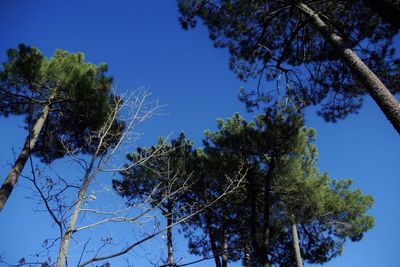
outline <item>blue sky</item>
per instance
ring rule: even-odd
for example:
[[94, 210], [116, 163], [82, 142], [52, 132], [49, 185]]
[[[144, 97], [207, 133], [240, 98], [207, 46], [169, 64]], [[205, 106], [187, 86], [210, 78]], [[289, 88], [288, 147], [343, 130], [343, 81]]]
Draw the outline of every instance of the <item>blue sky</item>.
[[[0, 60], [4, 61], [6, 48], [15, 47], [21, 42], [38, 47], [49, 57], [57, 47], [74, 52], [83, 51], [87, 60], [96, 63], [106, 62], [109, 66], [109, 74], [114, 76], [117, 88], [122, 91], [143, 86], [147, 87], [162, 104], [166, 104], [165, 115], [148, 120], [141, 129], [143, 134], [137, 145], [152, 145], [159, 136], [184, 131], [190, 139], [194, 140], [196, 145], [200, 145], [204, 129], [215, 129], [215, 119], [229, 117], [235, 112], [240, 112], [249, 119], [255, 114], [245, 114], [243, 106], [237, 99], [239, 88], [246, 85], [237, 80], [228, 67], [228, 51], [213, 48], [206, 31], [200, 24], [195, 30], [184, 31], [180, 28], [176, 4], [174, 0], [122, 1], [37, 1], [1, 0], [0, 5]], [[366, 234], [361, 242], [347, 244], [343, 255], [325, 265], [346, 267], [361, 266], [369, 267], [376, 266], [398, 267], [398, 241], [400, 232], [396, 231], [400, 216], [398, 187], [400, 189], [399, 136], [372, 101], [366, 96], [364, 106], [359, 113], [335, 124], [325, 123], [315, 113], [314, 107], [307, 110], [306, 125], [317, 130], [317, 144], [320, 156], [319, 170], [328, 172], [333, 178], [353, 178], [357, 187], [375, 198], [375, 206], [370, 212], [376, 219], [376, 227]], [[21, 181], [0, 216], [0, 255], [11, 262], [41, 249], [41, 241], [55, 233], [46, 215], [34, 213], [35, 203], [24, 196], [29, 193], [29, 184]], [[13, 159], [13, 147], [18, 153], [26, 136], [21, 119], [17, 117], [0, 118], [0, 183], [4, 178]], [[150, 265], [138, 251], [130, 254], [130, 262], [140, 266]], [[187, 256], [184, 240], [177, 237], [179, 253]], [[213, 262], [203, 262], [194, 266], [213, 266]], [[56, 165], [63, 167], [62, 161]]]

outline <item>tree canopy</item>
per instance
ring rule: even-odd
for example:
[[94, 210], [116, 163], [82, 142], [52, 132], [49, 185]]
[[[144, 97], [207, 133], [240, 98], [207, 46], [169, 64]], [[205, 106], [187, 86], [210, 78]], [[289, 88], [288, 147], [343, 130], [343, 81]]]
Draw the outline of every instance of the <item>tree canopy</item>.
[[[216, 196], [220, 190], [218, 185], [223, 183], [224, 177], [242, 167], [247, 168], [246, 182], [242, 189], [227, 197], [190, 222], [185, 227], [190, 243], [190, 248], [193, 253], [205, 256], [212, 252], [217, 266], [226, 266], [227, 262], [242, 260], [245, 266], [295, 266], [295, 261], [291, 225], [297, 226], [299, 233], [299, 246], [304, 260], [311, 263], [325, 263], [342, 252], [343, 245], [348, 238], [354, 241], [361, 240], [363, 233], [373, 227], [373, 218], [365, 213], [373, 203], [372, 197], [362, 194], [360, 190], [350, 188], [352, 181], [344, 179], [331, 181], [327, 174], [319, 172], [316, 167], [317, 153], [314, 143], [315, 130], [304, 128], [301, 117], [296, 111], [281, 111], [274, 109], [256, 117], [254, 122], [247, 122], [237, 114], [226, 120], [218, 120], [218, 131], [206, 133], [202, 170], [194, 172], [201, 176], [198, 180], [201, 184], [192, 190], [197, 203]], [[201, 229], [204, 235], [199, 235], [197, 229]]]
[[138, 147], [136, 152], [127, 154], [127, 158], [133, 168], [128, 168], [121, 172], [122, 180], [113, 179], [113, 188], [122, 196], [126, 198], [128, 205], [144, 202], [161, 210], [161, 214], [167, 219], [167, 234], [168, 266], [174, 266], [172, 225], [178, 217], [194, 203], [184, 202], [192, 182], [191, 178], [193, 169], [191, 166], [193, 162], [192, 158], [194, 157], [192, 144], [182, 132], [176, 139], [172, 139], [169, 144], [166, 139], [160, 138], [157, 144], [151, 147], [145, 148]]
[[61, 157], [67, 152], [64, 145], [73, 150], [79, 149], [84, 153], [90, 152], [89, 142], [84, 139], [89, 130], [94, 130], [102, 125], [107, 118], [114, 102], [114, 97], [111, 90], [112, 84], [112, 78], [105, 75], [108, 68], [104, 63], [97, 65], [85, 62], [84, 53], [71, 53], [57, 48], [52, 57], [46, 58], [38, 49], [21, 44], [17, 49], [9, 49], [7, 53], [8, 59], [3, 65], [0, 75], [1, 80], [0, 95], [0, 114], [4, 116], [15, 115], [24, 115], [26, 128], [33, 124], [38, 118], [45, 104], [50, 104], [50, 112], [36, 143], [33, 153], [47, 163]]
[[8, 175], [0, 190], [0, 210], [1, 210], [12, 191], [31, 153], [37, 156], [44, 162], [48, 163], [69, 153], [95, 153], [99, 139], [90, 133], [98, 130], [109, 120], [114, 123], [110, 126], [113, 132], [101, 141], [103, 150], [118, 139], [118, 135], [124, 127], [123, 123], [110, 118], [116, 98], [111, 92], [112, 78], [105, 75], [107, 68], [106, 64], [97, 65], [85, 62], [84, 53], [72, 53], [58, 49], [54, 53], [53, 57], [47, 58], [36, 48], [20, 44], [17, 49], [7, 49], [7, 61], [3, 63], [0, 73], [0, 115], [6, 116], [13, 115], [23, 115], [25, 119], [25, 127], [29, 132], [24, 146]]
[[[178, 0], [181, 15], [180, 20], [185, 29], [195, 26], [197, 19], [201, 19], [208, 28], [210, 37], [216, 47], [226, 47], [231, 55], [229, 65], [240, 79], [259, 78], [258, 87], [242, 92], [241, 97], [250, 110], [262, 102], [268, 102], [276, 96], [288, 95], [300, 106], [321, 104], [318, 112], [326, 121], [334, 121], [344, 118], [350, 113], [358, 112], [362, 104], [363, 96], [369, 92], [399, 132], [399, 102], [389, 94], [399, 92], [399, 75], [398, 71], [399, 61], [396, 57], [392, 39], [398, 31], [397, 27], [385, 21], [362, 0], [347, 1], [248, 1], [214, 0], [216, 1]], [[276, 88], [263, 88], [262, 79], [279, 82]], [[385, 111], [381, 101], [391, 104], [390, 111]], [[376, 88], [387, 96], [375, 97]], [[374, 80], [375, 85], [369, 84], [369, 80]]]
[[[371, 252], [382, 239], [394, 248], [396, 237], [390, 235], [390, 227], [379, 227], [369, 234], [375, 223], [371, 211], [374, 201], [370, 193], [386, 205], [378, 207], [380, 224], [393, 221], [393, 185], [400, 183], [393, 174], [396, 151], [390, 143], [394, 137], [371, 109], [369, 97], [375, 102], [400, 134], [400, 69], [399, 46], [400, 0], [177, 0], [181, 26], [187, 30], [203, 22], [213, 45], [229, 53], [229, 67], [243, 86], [239, 94], [239, 103], [229, 103], [227, 88], [233, 81], [224, 78], [218, 63], [226, 57], [204, 51], [196, 35], [187, 43], [176, 24], [166, 22], [177, 19], [177, 12], [165, 12], [170, 4], [158, 3], [157, 9], [145, 4], [101, 5], [32, 5], [19, 16], [4, 16], [4, 34], [9, 44], [24, 36], [50, 47], [62, 43], [69, 47], [80, 46], [92, 55], [56, 49], [53, 53], [23, 44], [7, 50], [0, 65], [0, 118], [4, 123], [4, 141], [12, 151], [3, 153], [3, 163], [10, 166], [0, 190], [0, 217], [3, 221], [4, 247], [0, 249], [0, 265], [79, 266], [149, 265], [163, 267], [204, 265], [257, 267], [319, 265], [352, 259], [367, 265], [377, 263], [353, 253], [358, 241]], [[306, 126], [305, 111], [310, 105], [326, 121], [335, 122], [361, 110], [366, 101], [365, 115], [350, 119], [354, 126], [329, 127], [329, 134], [317, 142], [315, 130]], [[142, 87], [132, 89], [138, 78], [126, 72], [144, 75], [149, 71], [156, 76], [154, 95]], [[96, 59], [103, 58], [117, 66], [113, 74], [120, 75], [120, 87], [130, 86], [124, 94], [113, 90], [114, 79], [105, 64]], [[217, 119], [216, 125], [209, 125], [209, 116], [234, 112], [231, 117]], [[375, 138], [376, 146], [357, 135], [361, 130], [364, 137], [384, 134], [385, 138]], [[250, 112], [260, 112], [252, 118], [234, 111], [244, 106]], [[318, 129], [324, 122], [312, 115], [308, 124]], [[374, 178], [374, 167], [388, 180], [384, 184]], [[166, 115], [164, 111], [171, 113], [149, 125], [147, 119], [157, 115]], [[14, 149], [20, 147], [20, 130], [25, 133], [22, 148], [13, 157]], [[187, 130], [211, 127], [200, 136]], [[122, 34], [124, 25], [130, 25], [135, 34]], [[397, 258], [392, 256], [375, 262], [395, 263]], [[182, 63], [195, 62], [192, 68], [182, 69]], [[128, 16], [120, 10], [136, 11], [135, 16]], [[161, 132], [173, 132], [167, 137], [156, 138]], [[369, 159], [376, 154], [384, 155], [380, 161]], [[347, 177], [351, 173], [362, 182], [358, 183]], [[161, 15], [164, 24], [152, 23]], [[7, 12], [16, 8], [5, 3]], [[12, 126], [23, 127], [14, 134]], [[323, 154], [320, 162], [317, 144]], [[128, 59], [140, 52], [135, 61]], [[104, 21], [105, 12], [112, 19]], [[357, 185], [368, 187], [367, 193]], [[144, 36], [148, 42], [137, 41]], [[357, 169], [362, 160], [363, 169]], [[377, 181], [381, 186], [371, 187]], [[366, 120], [375, 127], [361, 122]], [[1, 214], [7, 200], [9, 204]]]

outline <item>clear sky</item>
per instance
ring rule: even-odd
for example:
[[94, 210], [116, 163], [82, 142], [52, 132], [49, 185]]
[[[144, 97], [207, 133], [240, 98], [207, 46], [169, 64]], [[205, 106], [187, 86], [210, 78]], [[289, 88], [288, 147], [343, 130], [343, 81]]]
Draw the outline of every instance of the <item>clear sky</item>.
[[[237, 97], [240, 87], [246, 85], [236, 79], [234, 75], [228, 68], [228, 51], [213, 48], [206, 31], [201, 25], [194, 30], [184, 31], [180, 28], [175, 0], [118, 1], [41, 1], [0, 0], [0, 61], [4, 61], [6, 48], [15, 47], [21, 42], [38, 47], [49, 57], [57, 47], [73, 52], [83, 51], [87, 60], [96, 63], [106, 62], [119, 90], [133, 89], [144, 85], [164, 104], [167, 115], [154, 118], [146, 122], [142, 129], [143, 135], [137, 144], [144, 146], [154, 144], [158, 136], [183, 131], [200, 146], [204, 129], [215, 129], [215, 118], [220, 117], [227, 118], [235, 112], [240, 112], [249, 119], [255, 114], [246, 114]], [[328, 172], [333, 178], [353, 178], [357, 187], [375, 198], [375, 206], [370, 212], [376, 219], [376, 227], [366, 234], [361, 242], [347, 244], [343, 255], [324, 266], [352, 267], [356, 266], [373, 267], [378, 266], [399, 267], [398, 244], [400, 233], [397, 229], [400, 218], [400, 177], [399, 136], [372, 101], [366, 96], [364, 106], [359, 113], [335, 124], [325, 123], [317, 116], [312, 108], [307, 110], [306, 125], [317, 130], [317, 144], [320, 156], [319, 170]], [[46, 215], [32, 212], [37, 205], [25, 197], [29, 192], [29, 184], [21, 181], [0, 216], [0, 253], [7, 261], [14, 262], [21, 257], [40, 251], [42, 241], [55, 233]], [[18, 153], [26, 136], [20, 117], [0, 118], [0, 183], [4, 178], [13, 159], [13, 147]], [[137, 266], [151, 265], [140, 254], [134, 252], [129, 255], [129, 260]], [[178, 248], [180, 255], [186, 256], [185, 240], [179, 236], [175, 242], [180, 244]], [[193, 266], [213, 266], [213, 262], [203, 262]], [[156, 256], [159, 251], [152, 251]]]

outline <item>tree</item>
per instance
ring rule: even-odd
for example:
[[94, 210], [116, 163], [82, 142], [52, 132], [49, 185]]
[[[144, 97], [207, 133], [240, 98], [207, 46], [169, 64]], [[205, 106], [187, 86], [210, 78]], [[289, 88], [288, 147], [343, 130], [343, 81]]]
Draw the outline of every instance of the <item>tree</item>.
[[346, 240], [357, 241], [361, 240], [364, 233], [373, 227], [374, 223], [373, 217], [365, 214], [367, 210], [372, 206], [373, 200], [371, 196], [363, 195], [359, 189], [351, 190], [352, 180], [348, 179], [344, 179], [339, 181], [335, 180], [331, 181], [326, 176], [320, 178], [319, 186], [317, 188], [321, 191], [317, 192], [312, 190], [309, 191], [315, 195], [311, 199], [321, 199], [319, 206], [314, 205], [317, 209], [310, 213], [308, 217], [303, 216], [303, 220], [298, 217], [295, 226], [299, 225], [300, 233], [300, 239], [299, 246], [304, 253], [303, 257], [310, 263], [318, 263], [322, 264], [339, 255], [343, 252], [343, 246]]
[[248, 208], [242, 208], [234, 207], [235, 212], [242, 211], [243, 213], [230, 217], [237, 218], [243, 218], [243, 221], [237, 223], [244, 230], [239, 234], [242, 241], [249, 237], [248, 245], [252, 264], [259, 264], [267, 267], [271, 264], [269, 254], [278, 233], [278, 229], [271, 229], [274, 227], [278, 227], [275, 221], [276, 215], [273, 211], [274, 197], [271, 186], [275, 183], [281, 157], [291, 152], [296, 143], [295, 136], [301, 124], [301, 119], [298, 118], [295, 112], [290, 114], [286, 118], [270, 110], [266, 116], [259, 116], [254, 123], [247, 123], [237, 114], [233, 117], [225, 122], [219, 120], [219, 131], [208, 135], [208, 139], [209, 145], [205, 147], [212, 150], [221, 149], [226, 154], [243, 155], [246, 159], [246, 165], [251, 169], [248, 173], [246, 191], [245, 197], [240, 197], [245, 204], [239, 204]]
[[[237, 233], [240, 227], [232, 217], [233, 214], [237, 214], [237, 209], [243, 208], [238, 203], [240, 198], [244, 196], [244, 184], [232, 194], [228, 195], [183, 224], [184, 233], [189, 242], [190, 253], [201, 256], [206, 259], [213, 258], [216, 267], [226, 267], [229, 262], [235, 261], [240, 259], [240, 255], [238, 252], [242, 246], [238, 239]], [[229, 184], [230, 177], [234, 177], [238, 173], [245, 173], [247, 176], [247, 170], [245, 159], [240, 155], [226, 155], [221, 150], [211, 149], [207, 141], [204, 141], [204, 149], [198, 149], [196, 154], [194, 166], [194, 182], [189, 193], [186, 194], [184, 201], [194, 203], [198, 203], [203, 206], [207, 203], [216, 199], [223, 193], [227, 184]], [[203, 234], [199, 235], [198, 229], [202, 230]], [[211, 132], [206, 131], [206, 136]]]
[[[111, 217], [77, 228], [76, 225], [79, 215], [82, 211], [82, 206], [88, 197], [87, 192], [91, 184], [100, 172], [121, 171], [131, 168], [136, 164], [140, 165], [143, 161], [149, 158], [142, 159], [122, 168], [117, 167], [113, 169], [109, 166], [117, 155], [120, 147], [128, 142], [132, 142], [131, 138], [137, 125], [141, 123], [152, 115], [159, 107], [157, 102], [150, 102], [150, 104], [146, 102], [150, 94], [140, 89], [120, 98], [116, 98], [116, 102], [112, 106], [106, 120], [102, 124], [97, 131], [88, 133], [87, 140], [94, 140], [95, 150], [91, 153], [91, 157], [87, 163], [83, 160], [79, 160], [73, 151], [67, 150], [77, 161], [84, 170], [84, 174], [76, 198], [70, 208], [71, 212], [66, 229], [63, 229], [61, 222], [57, 223], [60, 228], [61, 238], [59, 251], [57, 259], [57, 267], [65, 267], [67, 260], [67, 255], [69, 244], [73, 234], [79, 231], [109, 222], [128, 221], [132, 219], [122, 216], [117, 212], [109, 212]], [[118, 136], [114, 143], [109, 144], [109, 140], [115, 140], [115, 132], [114, 128], [116, 124], [118, 125], [122, 124], [126, 126]], [[126, 118], [121, 120], [124, 113]]]
[[[230, 66], [237, 74], [240, 79], [260, 77], [258, 88], [248, 93], [243, 91], [241, 97], [249, 109], [256, 106], [263, 101], [270, 101], [273, 95], [262, 90], [261, 78], [265, 77], [267, 81], [279, 80], [284, 76], [284, 91], [300, 106], [322, 104], [319, 114], [329, 121], [335, 121], [359, 110], [362, 105], [362, 96], [369, 93], [396, 130], [400, 133], [400, 105], [394, 95], [399, 91], [399, 74], [396, 67], [400, 62], [394, 59], [395, 53], [392, 43], [394, 35], [398, 32], [397, 28], [385, 22], [361, 0], [347, 1], [326, 0], [317, 2], [313, 1], [247, 1], [215, 0], [216, 1], [179, 0], [179, 8], [181, 15], [180, 19], [184, 28], [195, 27], [197, 17], [203, 20], [216, 47], [227, 47], [231, 55]], [[280, 95], [281, 87], [278, 83], [276, 92]]]
[[[66, 153], [65, 145], [70, 150], [88, 153], [95, 151], [96, 139], [89, 142], [85, 139], [88, 132], [95, 131], [107, 120], [115, 99], [111, 92], [112, 78], [106, 76], [107, 64], [97, 65], [85, 62], [83, 53], [71, 53], [59, 49], [55, 51], [53, 57], [49, 58], [44, 57], [38, 49], [21, 44], [17, 49], [8, 49], [7, 54], [8, 58], [0, 71], [0, 114], [5, 116], [14, 115], [23, 115], [25, 119], [25, 127], [29, 133], [24, 145], [18, 157], [6, 178], [0, 190], [0, 211], [2, 210], [12, 191], [31, 153], [39, 157], [43, 162], [48, 163], [55, 159], [63, 157]], [[117, 137], [117, 132], [124, 126], [115, 124], [113, 128]], [[103, 149], [110, 143], [103, 143]], [[107, 141], [113, 143], [112, 138]]]
[[[314, 145], [314, 131], [303, 127], [302, 120], [297, 111], [284, 107], [276, 107], [257, 117], [255, 122], [247, 122], [237, 114], [225, 121], [218, 119], [218, 131], [206, 133], [204, 153], [216, 167], [207, 166], [204, 176], [210, 177], [203, 187], [208, 189], [194, 191], [197, 201], [210, 196], [206, 194], [218, 189], [218, 177], [222, 178], [227, 165], [232, 171], [243, 164], [247, 167], [245, 188], [230, 195], [227, 199], [208, 209], [202, 215], [189, 222], [193, 229], [187, 234], [192, 236], [191, 248], [195, 246], [199, 247], [195, 253], [206, 255], [210, 250], [214, 257], [217, 266], [224, 266], [217, 258], [223, 255], [228, 256], [228, 261], [236, 261], [242, 257], [244, 266], [294, 266], [297, 262], [301, 264], [301, 252], [304, 260], [313, 263], [323, 263], [340, 254], [344, 243], [347, 239], [358, 240], [373, 226], [373, 218], [365, 214], [366, 210], [372, 206], [372, 197], [363, 195], [359, 190], [350, 190], [350, 180], [335, 181], [331, 182], [327, 175], [319, 173], [316, 167], [316, 149]], [[195, 237], [199, 227], [205, 235]], [[207, 234], [209, 245], [203, 246]], [[299, 232], [296, 225], [301, 225]]]
[[[70, 156], [70, 172], [60, 174], [49, 166], [50, 172], [43, 168], [32, 169], [32, 177], [26, 178], [31, 181], [39, 199], [39, 203], [48, 214], [60, 234], [54, 238], [47, 238], [43, 244], [44, 251], [53, 256], [53, 249], [58, 249], [54, 252], [57, 257], [57, 262], [52, 263], [50, 257], [42, 258], [41, 252], [37, 253], [33, 262], [38, 265], [63, 267], [72, 264], [84, 266], [83, 260], [88, 256], [94, 262], [99, 255], [101, 256], [104, 248], [119, 249], [122, 245], [113, 243], [114, 234], [107, 234], [94, 244], [88, 244], [94, 238], [90, 237], [84, 242], [81, 233], [91, 229], [102, 230], [101, 226], [108, 224], [135, 223], [142, 223], [141, 219], [152, 210], [144, 208], [148, 203], [144, 201], [128, 208], [120, 208], [121, 205], [109, 205], [104, 208], [104, 202], [113, 190], [106, 190], [109, 186], [98, 186], [101, 174], [109, 179], [107, 185], [111, 182], [110, 174], [120, 172], [144, 163], [154, 155], [126, 165], [121, 156], [137, 139], [137, 127], [143, 122], [155, 114], [160, 107], [157, 101], [151, 100], [150, 93], [141, 88], [114, 98], [114, 103], [110, 104], [110, 112], [101, 126], [96, 130], [85, 132], [88, 147], [92, 147], [95, 151], [88, 151], [89, 155], [80, 153], [80, 150], [71, 149], [67, 143], [63, 144], [65, 151]], [[76, 247], [80, 247], [81, 253], [79, 259], [68, 254], [71, 240], [76, 241]], [[115, 125], [125, 125], [116, 133]], [[132, 214], [132, 210], [144, 210], [138, 214]], [[75, 167], [78, 172], [78, 177], [74, 172]], [[103, 201], [103, 204], [98, 204], [98, 201]], [[105, 262], [103, 266], [108, 266]]]
[[[224, 173], [221, 170], [222, 178], [213, 176], [215, 179], [219, 178], [218, 184], [218, 188], [209, 186], [210, 176], [206, 177], [202, 175], [210, 172], [209, 165], [204, 162], [211, 162], [205, 159], [201, 149], [194, 150], [191, 143], [182, 132], [176, 139], [172, 139], [168, 145], [162, 137], [156, 145], [148, 148], [138, 148], [137, 152], [127, 155], [129, 162], [133, 163], [138, 161], [144, 163], [122, 172], [123, 180], [113, 180], [113, 185], [119, 194], [127, 199], [128, 206], [146, 200], [154, 208], [159, 209], [166, 220], [167, 243], [168, 259], [160, 266], [184, 266], [192, 263], [180, 263], [173, 258], [173, 227], [179, 225], [186, 227], [196, 221], [198, 217], [203, 217], [205, 213], [208, 219], [210, 216], [209, 211], [217, 207], [223, 206], [234, 192], [240, 190], [246, 171], [242, 168], [236, 168]], [[201, 191], [208, 196], [200, 199], [195, 192]], [[153, 155], [149, 160], [142, 160], [148, 158]], [[209, 259], [206, 257], [201, 260]]]
[[[91, 257], [85, 261], [79, 261], [77, 265], [81, 267], [121, 256], [147, 241], [165, 232], [169, 235], [167, 242], [169, 250], [169, 262], [162, 266], [178, 265], [178, 262], [173, 262], [172, 239], [172, 232], [169, 230], [196, 216], [234, 192], [242, 185], [245, 175], [245, 171], [240, 171], [228, 177], [223, 189], [217, 197], [203, 203], [189, 202], [182, 202], [183, 197], [190, 192], [193, 176], [189, 167], [192, 162], [191, 157], [192, 152], [191, 143], [182, 135], [176, 139], [172, 140], [170, 145], [161, 140], [156, 146], [145, 149], [138, 148], [137, 153], [128, 154], [128, 163], [112, 169], [103, 169], [108, 160], [114, 153], [115, 148], [110, 152], [96, 160], [97, 164], [91, 169], [85, 171], [84, 185], [91, 182], [99, 171], [118, 172], [124, 175], [122, 181], [113, 179], [113, 184], [119, 195], [126, 196], [128, 207], [117, 211], [105, 211], [89, 209], [82, 209], [75, 203], [73, 213], [92, 213], [108, 217], [81, 227], [75, 227], [76, 219], [71, 216], [68, 228], [72, 234], [79, 231], [109, 222], [128, 222], [136, 224], [149, 224], [148, 216], [154, 219], [150, 221], [154, 223], [145, 231], [143, 236], [126, 244], [119, 244], [111, 249], [108, 255], [100, 255], [98, 251]], [[162, 214], [167, 220], [167, 226], [160, 226], [156, 210], [162, 208]], [[78, 193], [78, 197], [73, 203], [83, 202], [86, 198]], [[140, 206], [141, 210], [136, 216], [131, 216], [130, 212]], [[128, 130], [131, 124], [126, 122]], [[138, 116], [136, 112], [132, 112], [134, 116]], [[147, 117], [139, 115], [140, 119]], [[189, 263], [179, 265], [189, 265]]]
[[180, 208], [184, 210], [182, 201], [192, 182], [191, 177], [191, 159], [193, 155], [192, 143], [181, 133], [178, 138], [170, 140], [170, 144], [166, 144], [165, 140], [161, 137], [156, 145], [148, 148], [137, 148], [137, 152], [126, 155], [131, 165], [137, 162], [143, 162], [143, 164], [137, 165], [122, 172], [123, 180], [113, 180], [113, 186], [121, 196], [124, 196], [131, 204], [150, 199], [150, 204], [154, 207], [158, 208], [167, 221], [167, 266], [171, 267], [175, 266], [175, 262], [173, 254], [173, 239], [172, 226], [179, 213]]
[[294, 265], [295, 258], [298, 266], [302, 266], [302, 260], [312, 263], [322, 264], [341, 254], [345, 240], [360, 241], [364, 233], [373, 227], [374, 223], [373, 217], [366, 215], [366, 211], [372, 206], [373, 200], [371, 196], [363, 195], [359, 189], [351, 190], [352, 180], [348, 179], [338, 180], [331, 180], [326, 173], [321, 175], [315, 168], [315, 158], [310, 162], [313, 167], [311, 172], [303, 167], [292, 167], [300, 164], [292, 161], [286, 169], [286, 175], [280, 179], [274, 188], [275, 192], [280, 195], [279, 204], [280, 209], [284, 211], [284, 216], [282, 221], [291, 231], [284, 232], [280, 239], [281, 245], [287, 249], [294, 248], [294, 253], [279, 255], [276, 259], [280, 261], [283, 266]]

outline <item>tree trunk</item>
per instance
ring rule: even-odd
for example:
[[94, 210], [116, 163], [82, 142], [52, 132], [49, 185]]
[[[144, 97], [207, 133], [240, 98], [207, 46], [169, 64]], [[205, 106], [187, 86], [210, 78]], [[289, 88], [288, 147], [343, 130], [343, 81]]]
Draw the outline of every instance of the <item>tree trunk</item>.
[[392, 25], [398, 29], [400, 29], [400, 2], [397, 0], [363, 0], [363, 1], [370, 9], [378, 14], [383, 20], [384, 21]]
[[271, 196], [271, 189], [272, 177], [275, 166], [273, 158], [269, 164], [269, 167], [268, 172], [265, 178], [264, 185], [264, 211], [263, 234], [263, 243], [262, 250], [260, 255], [263, 257], [261, 257], [262, 265], [265, 267], [270, 267], [270, 263], [269, 260], [268, 255], [270, 244], [270, 218]]
[[243, 263], [245, 267], [250, 267], [251, 265], [250, 251], [247, 239], [246, 238], [244, 242], [244, 246], [243, 250], [244, 256]]
[[250, 228], [250, 237], [254, 252], [251, 254], [255, 259], [253, 260], [256, 260], [260, 258], [259, 251], [260, 253], [260, 246], [257, 237], [257, 202], [256, 204], [257, 194], [255, 180], [253, 175], [249, 173], [248, 180], [249, 178], [248, 192], [247, 197], [250, 204], [251, 211], [249, 220]]
[[171, 225], [173, 224], [172, 209], [172, 201], [169, 196], [168, 198], [167, 209], [168, 210], [167, 219], [167, 228], [168, 226], [167, 233], [167, 239], [168, 259], [168, 263], [169, 267], [171, 267], [175, 266], [173, 252], [173, 244], [172, 229]]
[[320, 34], [324, 38], [328, 41], [339, 55], [341, 59], [349, 68], [354, 78], [362, 83], [368, 92], [380, 108], [396, 130], [400, 135], [400, 104], [397, 100], [380, 80], [364, 63], [350, 47], [345, 42], [342, 38], [332, 31], [329, 27], [319, 16], [316, 12], [303, 3], [299, 3], [297, 7], [310, 17], [313, 25]]
[[78, 199], [76, 203], [72, 214], [70, 220], [68, 227], [66, 231], [62, 236], [57, 261], [57, 267], [64, 267], [66, 263], [67, 254], [68, 252], [69, 244], [71, 237], [74, 232], [75, 227], [81, 208], [83, 202], [91, 179], [90, 176], [90, 172], [92, 168], [93, 160], [91, 164], [86, 172], [84, 182], [78, 193]]
[[33, 128], [25, 142], [24, 146], [17, 159], [7, 176], [0, 189], [0, 212], [2, 211], [16, 184], [20, 175], [21, 174], [28, 159], [31, 151], [32, 151], [37, 141], [44, 124], [47, 119], [51, 103], [48, 103], [43, 109]]
[[211, 219], [209, 214], [207, 210], [206, 213], [206, 217], [207, 231], [209, 236], [211, 249], [213, 254], [215, 265], [217, 267], [221, 267], [221, 262], [219, 256], [218, 249], [217, 247], [215, 238], [214, 233], [211, 227]]
[[295, 223], [293, 223], [291, 227], [292, 229], [293, 245], [295, 253], [296, 263], [297, 263], [297, 267], [303, 267], [302, 259], [300, 249], [298, 236], [297, 227]]
[[227, 267], [228, 263], [228, 242], [226, 229], [224, 229], [223, 232], [223, 244], [222, 261], [222, 267]]

